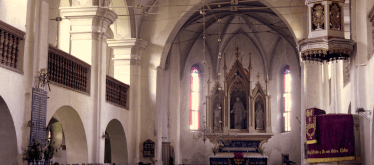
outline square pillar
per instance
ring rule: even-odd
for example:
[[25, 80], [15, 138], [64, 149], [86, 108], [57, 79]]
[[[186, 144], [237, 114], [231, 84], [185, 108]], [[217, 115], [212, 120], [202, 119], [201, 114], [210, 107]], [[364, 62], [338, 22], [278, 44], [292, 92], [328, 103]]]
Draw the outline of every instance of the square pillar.
[[133, 156], [129, 155], [129, 162], [135, 163], [139, 162], [140, 154], [140, 150], [138, 146], [140, 145], [140, 124], [141, 118], [140, 114], [141, 96], [141, 62], [141, 58], [145, 49], [147, 48], [148, 42], [140, 39], [135, 39], [109, 39], [107, 40], [109, 48], [113, 49], [113, 53], [114, 57], [112, 60], [114, 61], [114, 78], [126, 84], [130, 84], [129, 98], [131, 98], [129, 104], [129, 110], [133, 111], [131, 119], [134, 126], [130, 132], [135, 135], [136, 140], [135, 145], [135, 152]]
[[103, 8], [99, 6], [81, 6], [79, 7], [68, 7], [60, 8], [62, 16], [70, 20], [70, 24], [71, 46], [70, 53], [74, 56], [91, 65], [91, 85], [90, 94], [93, 100], [93, 106], [92, 113], [88, 114], [88, 119], [92, 119], [92, 121], [85, 121], [91, 123], [92, 123], [91, 131], [86, 132], [87, 136], [93, 138], [87, 138], [89, 151], [88, 156], [88, 162], [104, 162], [104, 156], [105, 146], [104, 141], [101, 137], [105, 131], [105, 126], [102, 126], [101, 116], [106, 114], [101, 111], [105, 108], [106, 96], [106, 60], [107, 38], [108, 36], [106, 32], [109, 27], [117, 18], [117, 14], [113, 11], [107, 8]]

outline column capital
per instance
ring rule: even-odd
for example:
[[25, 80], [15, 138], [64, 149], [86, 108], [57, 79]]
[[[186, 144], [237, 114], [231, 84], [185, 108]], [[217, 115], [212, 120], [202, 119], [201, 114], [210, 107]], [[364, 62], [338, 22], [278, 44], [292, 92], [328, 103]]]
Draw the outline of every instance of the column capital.
[[98, 6], [88, 6], [84, 7], [62, 7], [60, 8], [62, 15], [66, 18], [70, 20], [71, 29], [71, 33], [74, 34], [80, 34], [80, 35], [89, 33], [93, 33], [106, 34], [106, 32], [109, 27], [117, 18], [117, 14], [113, 11], [107, 8], [105, 8]]
[[107, 39], [108, 47], [115, 48], [133, 48], [146, 49], [148, 46], [148, 42], [144, 40], [140, 39], [131, 38], [129, 39]]
[[148, 42], [144, 40], [140, 39], [130, 38], [132, 39], [109, 39], [107, 40], [108, 46], [109, 47], [113, 49], [114, 61], [114, 65], [123, 65], [123, 61], [124, 62], [128, 64], [138, 64], [141, 62], [141, 58], [142, 56], [141, 51], [145, 50], [148, 46]]

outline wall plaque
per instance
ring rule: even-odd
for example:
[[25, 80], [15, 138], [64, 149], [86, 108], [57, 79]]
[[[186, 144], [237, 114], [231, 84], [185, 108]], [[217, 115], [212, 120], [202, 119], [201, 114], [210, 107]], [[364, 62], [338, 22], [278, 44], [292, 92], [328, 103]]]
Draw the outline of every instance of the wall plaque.
[[36, 142], [40, 141], [44, 147], [45, 144], [46, 132], [46, 118], [47, 98], [47, 92], [42, 89], [33, 88], [32, 95], [32, 106], [31, 121], [33, 126], [32, 127], [30, 133], [30, 145], [31, 145], [35, 142]]
[[151, 140], [150, 139], [146, 140], [143, 144], [143, 157], [154, 157], [155, 143]]

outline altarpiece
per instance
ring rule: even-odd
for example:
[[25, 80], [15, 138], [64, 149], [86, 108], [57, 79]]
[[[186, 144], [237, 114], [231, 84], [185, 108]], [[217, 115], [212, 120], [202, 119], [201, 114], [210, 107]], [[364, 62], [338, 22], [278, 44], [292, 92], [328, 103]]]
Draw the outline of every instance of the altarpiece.
[[[250, 151], [259, 152], [258, 148], [262, 148], [262, 144], [266, 142], [272, 135], [270, 101], [270, 97], [267, 92], [268, 77], [266, 73], [266, 86], [265, 90], [260, 81], [260, 74], [257, 75], [257, 80], [252, 89], [251, 70], [251, 56], [249, 59], [249, 64], [248, 68], [244, 68], [242, 63], [239, 59], [240, 54], [238, 46], [236, 49], [235, 53], [236, 57], [236, 60], [229, 71], [227, 73], [226, 56], [224, 56], [224, 82], [222, 86], [219, 80], [219, 75], [216, 76], [216, 81], [211, 90], [210, 89], [211, 82], [209, 77], [208, 84], [208, 88], [209, 90], [207, 100], [207, 128], [211, 131], [207, 136], [207, 138], [214, 143], [220, 143], [221, 146], [220, 151], [239, 151], [243, 150]], [[232, 146], [231, 142], [243, 144], [252, 142], [257, 145], [249, 147], [248, 146], [241, 149], [237, 147], [234, 149], [230, 148], [222, 149], [222, 146]]]

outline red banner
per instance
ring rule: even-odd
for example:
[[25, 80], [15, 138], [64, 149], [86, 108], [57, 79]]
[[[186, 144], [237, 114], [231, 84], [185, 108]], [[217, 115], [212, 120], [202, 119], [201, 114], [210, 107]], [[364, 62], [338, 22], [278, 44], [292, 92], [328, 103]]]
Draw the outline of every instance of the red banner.
[[344, 161], [355, 160], [354, 151], [354, 143], [353, 120], [352, 115], [340, 114], [336, 114], [332, 115], [320, 115], [316, 116], [317, 126], [317, 132], [318, 136], [317, 138], [318, 144], [308, 144], [308, 163], [333, 162], [340, 161]]
[[315, 108], [311, 108], [306, 110], [306, 143], [309, 144], [313, 144], [317, 143], [317, 137], [318, 133], [317, 128], [317, 121], [316, 116], [322, 114], [326, 114], [324, 110], [322, 110]]

